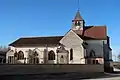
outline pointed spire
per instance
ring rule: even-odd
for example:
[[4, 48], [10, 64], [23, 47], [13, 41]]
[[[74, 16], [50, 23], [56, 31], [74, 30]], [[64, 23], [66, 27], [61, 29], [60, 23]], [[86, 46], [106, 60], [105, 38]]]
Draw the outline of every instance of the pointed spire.
[[80, 14], [79, 10], [78, 10], [74, 19], [75, 20], [83, 20], [83, 19]]

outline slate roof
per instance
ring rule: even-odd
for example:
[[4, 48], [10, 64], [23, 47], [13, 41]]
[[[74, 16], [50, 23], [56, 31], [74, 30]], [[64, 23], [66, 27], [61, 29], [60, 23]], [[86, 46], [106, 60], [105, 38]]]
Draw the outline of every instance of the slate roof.
[[13, 47], [18, 46], [46, 46], [46, 44], [49, 46], [58, 44], [59, 42], [63, 37], [64, 36], [51, 36], [49, 37], [31, 37], [25, 38], [21, 38], [10, 44], [8, 45], [11, 46], [15, 46]]
[[[18, 46], [46, 46], [46, 44], [49, 46], [57, 45], [59, 42], [64, 36], [50, 36], [48, 37], [35, 37], [21, 38], [10, 44], [8, 45], [11, 46], [15, 46], [13, 47]], [[75, 33], [84, 40], [107, 40], [107, 37], [106, 26], [88, 26], [84, 28], [84, 33], [82, 36], [82, 31], [78, 30], [74, 30]]]
[[81, 16], [79, 11], [78, 10], [74, 19], [74, 20], [71, 21], [79, 20], [83, 20], [83, 18]]

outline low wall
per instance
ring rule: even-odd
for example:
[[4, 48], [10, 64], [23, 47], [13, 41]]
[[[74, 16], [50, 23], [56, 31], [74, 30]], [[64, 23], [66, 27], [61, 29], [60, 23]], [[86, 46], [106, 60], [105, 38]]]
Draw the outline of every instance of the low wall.
[[113, 62], [112, 64], [114, 67], [115, 68], [120, 69], [120, 62]]
[[14, 75], [21, 74], [39, 74], [54, 73], [64, 73], [73, 72], [88, 73], [95, 73], [104, 72], [104, 66], [102, 65], [87, 65], [75, 64], [71, 64], [57, 65], [59, 64], [54, 65], [50, 64], [52, 65], [9, 65], [3, 64], [1, 65], [0, 66], [0, 75], [10, 75], [14, 74], [12, 75], [16, 74]]
[[120, 62], [112, 62], [112, 65], [120, 65]]

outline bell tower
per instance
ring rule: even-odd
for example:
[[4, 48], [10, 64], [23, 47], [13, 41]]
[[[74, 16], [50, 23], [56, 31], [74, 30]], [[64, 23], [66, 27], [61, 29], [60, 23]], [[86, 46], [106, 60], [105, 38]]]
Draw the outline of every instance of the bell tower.
[[75, 17], [72, 21], [72, 30], [83, 30], [83, 29], [85, 25], [84, 26], [85, 23], [83, 19], [80, 14], [79, 10], [78, 10]]

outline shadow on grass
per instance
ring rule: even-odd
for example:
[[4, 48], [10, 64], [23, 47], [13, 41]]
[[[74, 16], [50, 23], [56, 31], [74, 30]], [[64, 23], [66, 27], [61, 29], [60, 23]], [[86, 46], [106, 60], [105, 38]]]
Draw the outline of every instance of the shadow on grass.
[[0, 80], [9, 80], [7, 79], [12, 80], [71, 80], [75, 79], [73, 80], [87, 79], [94, 79], [105, 78], [116, 77], [120, 76], [120, 75], [114, 75], [116, 74], [120, 74], [120, 72], [115, 72], [113, 73], [103, 73], [95, 74], [97, 73], [93, 74], [95, 73], [91, 74], [87, 74], [75, 73], [61, 73], [47, 74], [33, 74], [19, 75], [20, 74], [12, 75], [0, 75]]

